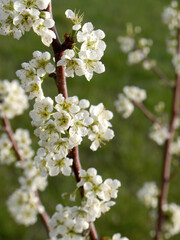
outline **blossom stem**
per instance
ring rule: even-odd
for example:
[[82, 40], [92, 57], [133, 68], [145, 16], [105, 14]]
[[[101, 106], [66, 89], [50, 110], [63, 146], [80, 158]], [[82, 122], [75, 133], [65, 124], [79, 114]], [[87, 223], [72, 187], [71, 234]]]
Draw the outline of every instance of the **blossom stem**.
[[[68, 93], [66, 81], [65, 70], [64, 66], [58, 66], [60, 67], [56, 67], [56, 83], [58, 90], [59, 93], [64, 94], [62, 95], [66, 98], [68, 97]], [[67, 45], [63, 43], [60, 42], [59, 37], [57, 32], [56, 27], [52, 28], [57, 37], [56, 39], [53, 39], [52, 46], [55, 58], [56, 66], [57, 64], [57, 63], [61, 58], [66, 47], [66, 45], [68, 50], [70, 48], [68, 44]], [[80, 180], [79, 171], [82, 169], [79, 156], [79, 151], [78, 146], [77, 146], [73, 148], [70, 154], [72, 156], [73, 160], [73, 169], [76, 179], [77, 182], [81, 181]], [[91, 240], [98, 240], [98, 236], [94, 225], [93, 223], [90, 223], [90, 236]], [[46, 10], [50, 12], [52, 19], [53, 19], [51, 0], [50, 3], [47, 9]], [[80, 191], [81, 197], [84, 197], [84, 189], [80, 187]]]
[[165, 84], [166, 85], [172, 88], [176, 86], [172, 83], [170, 81], [166, 76], [157, 66], [153, 66], [151, 69]]
[[[170, 180], [171, 160], [170, 147], [173, 140], [174, 135], [175, 131], [175, 124], [177, 117], [179, 113], [180, 90], [180, 74], [176, 74], [176, 82], [175, 86], [173, 90], [173, 99], [172, 108], [171, 119], [170, 123], [169, 130], [170, 135], [167, 141], [166, 141], [164, 154], [163, 165], [162, 178], [161, 189], [161, 193], [159, 198], [158, 211], [158, 216], [156, 230], [155, 240], [161, 240], [162, 238], [162, 231], [163, 217], [164, 219], [163, 212], [163, 205], [166, 203], [168, 195], [169, 186]], [[178, 46], [177, 53], [180, 54], [180, 29], [178, 29]]]
[[[5, 115], [2, 119], [4, 124], [5, 130], [12, 144], [12, 146], [14, 150], [19, 161], [22, 163], [24, 162], [24, 160], [20, 153], [16, 142], [14, 138], [14, 135], [12, 130], [11, 125], [7, 117]], [[48, 233], [49, 233], [50, 230], [48, 225], [49, 217], [45, 210], [40, 214], [40, 215], [43, 221], [45, 227]], [[35, 191], [35, 193], [38, 199], [38, 205], [41, 206], [42, 206], [42, 205], [39, 195], [37, 191]]]
[[161, 124], [157, 118], [141, 103], [136, 101], [132, 101], [134, 105], [135, 105], [143, 112], [145, 116], [153, 122], [156, 123], [161, 126]]

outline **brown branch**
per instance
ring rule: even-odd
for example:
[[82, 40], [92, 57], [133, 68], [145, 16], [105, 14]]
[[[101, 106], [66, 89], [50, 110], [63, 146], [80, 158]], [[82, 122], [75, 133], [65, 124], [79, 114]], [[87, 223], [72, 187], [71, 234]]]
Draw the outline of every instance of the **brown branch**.
[[6, 132], [12, 144], [12, 146], [14, 150], [19, 161], [23, 163], [24, 161], [24, 160], [19, 152], [18, 147], [13, 135], [13, 131], [12, 131], [10, 123], [7, 117], [5, 116], [2, 118]]
[[[155, 240], [161, 240], [162, 238], [162, 231], [163, 217], [164, 219], [163, 212], [163, 205], [166, 203], [168, 195], [170, 177], [171, 161], [170, 147], [173, 140], [174, 135], [175, 131], [175, 122], [177, 118], [179, 111], [180, 91], [180, 75], [178, 74], [177, 73], [176, 79], [176, 83], [173, 94], [173, 102], [172, 107], [171, 120], [169, 130], [170, 136], [168, 140], [166, 141], [165, 148], [163, 164], [162, 180], [161, 187], [161, 192], [159, 200], [158, 211], [158, 216], [156, 230]], [[178, 46], [177, 53], [180, 54], [180, 28], [178, 31]]]
[[170, 81], [167, 77], [157, 66], [153, 66], [151, 69], [165, 84], [166, 85], [172, 88], [176, 86], [172, 83]]
[[144, 104], [136, 101], [132, 101], [134, 105], [135, 105], [143, 112], [145, 116], [153, 122], [156, 123], [161, 126], [161, 124], [157, 118], [143, 105]]
[[[19, 161], [22, 163], [24, 162], [24, 160], [19, 151], [18, 148], [17, 144], [14, 138], [14, 135], [12, 130], [11, 125], [7, 117], [5, 116], [2, 118], [6, 132], [12, 144], [12, 146], [14, 150]], [[45, 210], [41, 213], [39, 213], [43, 221], [45, 227], [48, 233], [49, 233], [49, 229], [50, 230], [48, 225], [49, 217]], [[38, 205], [41, 206], [42, 206], [42, 205], [39, 195], [37, 191], [35, 191], [35, 195], [37, 196], [38, 200]]]
[[[49, 235], [50, 227], [49, 229], [48, 223], [50, 219], [50, 218], [46, 211], [42, 211], [44, 212], [40, 213], [40, 216], [43, 222], [46, 229], [48, 235]], [[38, 199], [38, 204], [39, 206], [43, 206], [39, 196], [39, 194], [37, 190], [35, 193]]]
[[[65, 41], [62, 43], [60, 42], [59, 37], [55, 26], [52, 30], [56, 35], [56, 39], [53, 39], [52, 46], [55, 58], [56, 66], [57, 64], [57, 63], [61, 58], [65, 49], [71, 49], [73, 45], [73, 39], [71, 39], [71, 37], [65, 35]], [[65, 68], [62, 66], [58, 66], [60, 67], [56, 67], [56, 83], [58, 90], [59, 93], [64, 94], [62, 95], [66, 98], [68, 97], [68, 93], [65, 74]], [[80, 161], [79, 154], [78, 146], [77, 146], [75, 147], [74, 147], [70, 153], [70, 154], [73, 159], [73, 169], [76, 179], [77, 182], [81, 181], [80, 180], [79, 171], [82, 169]], [[90, 236], [91, 240], [98, 240], [98, 236], [94, 225], [93, 223], [90, 223]], [[53, 20], [53, 18], [51, 2], [50, 3], [47, 9], [50, 13]], [[84, 195], [84, 191], [83, 186], [80, 190], [81, 197], [85, 196]]]

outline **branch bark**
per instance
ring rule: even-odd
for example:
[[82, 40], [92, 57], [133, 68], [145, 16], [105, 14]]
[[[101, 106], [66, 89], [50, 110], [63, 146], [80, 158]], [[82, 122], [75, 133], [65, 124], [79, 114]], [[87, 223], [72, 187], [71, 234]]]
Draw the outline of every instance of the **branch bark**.
[[[170, 147], [173, 140], [174, 135], [175, 131], [175, 122], [179, 113], [180, 90], [180, 76], [178, 73], [176, 76], [176, 82], [175, 87], [173, 91], [173, 102], [172, 107], [171, 120], [169, 130], [170, 136], [168, 140], [166, 141], [165, 148], [163, 164], [162, 179], [161, 188], [161, 192], [159, 200], [158, 211], [158, 216], [156, 230], [155, 240], [161, 240], [162, 238], [162, 231], [163, 217], [164, 219], [163, 212], [163, 205], [166, 203], [168, 195], [170, 177], [171, 161]], [[178, 46], [177, 53], [180, 54], [180, 28], [178, 31]]]
[[[54, 54], [56, 64], [57, 66], [57, 63], [61, 58], [63, 54], [64, 50], [69, 49], [72, 47], [72, 39], [66, 39], [69, 41], [62, 43], [61, 43], [55, 26], [52, 30], [56, 35], [56, 39], [53, 39], [52, 46]], [[62, 94], [66, 98], [68, 97], [68, 93], [66, 81], [65, 72], [65, 68], [62, 66], [58, 67], [56, 67], [56, 85], [58, 89], [58, 92]], [[79, 150], [78, 146], [77, 146], [73, 148], [70, 154], [73, 159], [73, 169], [76, 179], [77, 182], [81, 181], [80, 180], [79, 171], [82, 169], [79, 156]], [[90, 223], [90, 236], [91, 240], [98, 240], [98, 236], [96, 230], [96, 229], [93, 223]], [[53, 20], [53, 18], [52, 7], [51, 2], [50, 3], [47, 9], [50, 13]], [[80, 188], [80, 193], [82, 198], [84, 195], [84, 189], [82, 188]]]
[[[24, 162], [24, 160], [20, 153], [16, 142], [14, 138], [14, 135], [12, 130], [11, 125], [7, 117], [5, 115], [2, 119], [4, 124], [5, 130], [12, 144], [12, 146], [19, 161], [22, 163]], [[40, 213], [40, 215], [41, 217], [47, 232], [48, 234], [50, 230], [48, 224], [49, 219], [50, 219], [48, 215], [44, 209], [44, 212]], [[35, 193], [38, 198], [38, 202], [39, 206], [43, 206], [42, 205], [38, 192], [39, 191], [35, 191]]]

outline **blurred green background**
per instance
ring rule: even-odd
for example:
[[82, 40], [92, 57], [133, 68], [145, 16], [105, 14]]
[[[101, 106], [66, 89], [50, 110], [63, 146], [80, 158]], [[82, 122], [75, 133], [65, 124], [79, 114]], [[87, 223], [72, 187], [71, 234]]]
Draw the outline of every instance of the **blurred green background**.
[[[96, 223], [99, 236], [112, 236], [112, 234], [118, 232], [132, 240], [150, 240], [149, 231], [154, 228], [149, 218], [147, 209], [139, 202], [136, 196], [137, 190], [142, 186], [145, 181], [156, 181], [159, 183], [161, 173], [162, 159], [162, 149], [148, 138], [148, 132], [151, 122], [145, 118], [137, 108], [129, 120], [124, 120], [117, 114], [113, 105], [118, 93], [121, 92], [124, 85], [135, 85], [147, 89], [148, 98], [144, 103], [152, 112], [154, 105], [161, 101], [165, 101], [167, 113], [171, 107], [171, 91], [158, 80], [154, 74], [145, 71], [138, 65], [131, 67], [126, 65], [126, 57], [120, 50], [116, 40], [118, 35], [123, 35], [125, 32], [125, 24], [130, 21], [135, 25], [142, 25], [142, 36], [153, 39], [154, 43], [151, 54], [152, 57], [157, 59], [162, 70], [171, 78], [173, 78], [173, 74], [170, 56], [165, 52], [165, 39], [168, 33], [167, 27], [162, 24], [161, 15], [163, 8], [171, 1], [165, 0], [88, 0], [71, 0], [65, 1], [61, 0], [53, 0], [53, 8], [54, 16], [60, 36], [70, 31], [71, 23], [63, 16], [66, 9], [79, 9], [85, 13], [85, 22], [91, 21], [96, 29], [103, 29], [106, 34], [107, 49], [103, 58], [103, 62], [106, 67], [106, 72], [100, 75], [95, 74], [90, 83], [84, 77], [68, 78], [68, 84], [69, 96], [78, 95], [80, 99], [85, 98], [89, 99], [93, 105], [102, 102], [110, 110], [114, 112], [114, 117], [112, 121], [115, 137], [110, 143], [95, 152], [89, 151], [90, 142], [85, 140], [80, 148], [80, 155], [82, 164], [85, 169], [89, 167], [96, 167], [103, 178], [117, 178], [122, 182], [122, 186], [119, 191], [117, 203], [108, 213], [100, 218]], [[47, 239], [46, 233], [40, 219], [37, 224], [28, 228], [17, 225], [12, 219], [7, 211], [6, 202], [7, 198], [18, 186], [17, 178], [18, 172], [12, 167], [0, 166], [0, 240], [38, 240]], [[9, 37], [0, 36], [0, 78], [12, 80], [16, 78], [15, 71], [20, 68], [20, 64], [31, 59], [33, 51], [38, 50], [42, 51], [49, 50], [52, 52], [51, 48], [48, 49], [42, 45], [40, 38], [32, 32], [26, 34], [20, 41], [15, 40]], [[70, 204], [61, 198], [61, 193], [68, 191], [72, 191], [75, 186], [74, 180], [66, 177], [57, 176], [59, 177], [49, 179], [49, 186], [46, 191], [40, 194], [49, 214], [52, 215], [57, 203]], [[15, 118], [12, 122], [14, 129], [20, 127], [30, 129], [33, 140], [34, 149], [37, 149], [37, 140], [33, 135], [33, 129], [30, 124], [30, 119], [27, 111], [25, 115]], [[180, 190], [178, 186], [179, 180], [178, 176], [172, 180], [170, 189], [169, 202], [175, 202], [180, 205]], [[47, 79], [44, 85], [46, 95], [55, 96], [57, 92], [55, 85], [52, 79]], [[176, 235], [172, 240], [178, 240], [180, 236]]]

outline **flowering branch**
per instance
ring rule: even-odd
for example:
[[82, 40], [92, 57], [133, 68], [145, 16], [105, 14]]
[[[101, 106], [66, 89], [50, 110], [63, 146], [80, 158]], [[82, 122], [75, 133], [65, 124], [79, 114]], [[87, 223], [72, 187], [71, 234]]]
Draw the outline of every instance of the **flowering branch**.
[[145, 116], [153, 122], [156, 123], [161, 126], [161, 125], [158, 119], [145, 107], [143, 103], [135, 101], [132, 101], [134, 105], [135, 105], [143, 112]]
[[[163, 213], [163, 205], [166, 203], [168, 194], [170, 177], [171, 161], [170, 147], [173, 140], [174, 135], [175, 131], [175, 122], [177, 118], [179, 111], [180, 91], [180, 74], [176, 74], [176, 84], [174, 89], [172, 110], [171, 119], [169, 130], [170, 135], [169, 136], [168, 140], [166, 142], [164, 156], [163, 166], [162, 179], [161, 192], [159, 200], [158, 213], [158, 217], [156, 229], [156, 233], [155, 240], [159, 240], [162, 239], [162, 233]], [[180, 54], [180, 29], [178, 29], [178, 46], [177, 53]]]
[[[56, 27], [52, 27], [54, 28], [52, 29], [56, 35], [56, 39], [53, 39], [52, 46], [55, 58], [56, 66], [59, 59], [60, 61], [64, 51], [64, 50], [73, 48], [72, 47], [72, 45], [71, 45], [73, 41], [66, 41], [70, 39], [68, 38], [66, 39], [64, 43], [62, 43], [60, 42], [58, 34], [56, 30]], [[57, 66], [56, 69], [56, 83], [58, 90], [58, 92], [63, 94], [64, 98], [66, 98], [68, 97], [68, 93], [66, 81], [65, 72], [65, 67], [63, 66]], [[82, 169], [80, 161], [79, 154], [78, 146], [77, 146], [73, 148], [71, 154], [73, 161], [73, 170], [77, 181], [78, 183], [81, 179], [79, 175], [79, 171]], [[98, 240], [98, 236], [95, 227], [93, 223], [90, 223], [89, 227], [90, 231], [90, 236], [91, 240]], [[50, 0], [50, 4], [48, 6], [47, 11], [51, 12], [50, 13], [52, 18], [53, 18], [51, 2]], [[83, 197], [84, 193], [83, 187], [80, 188], [81, 197]], [[68, 43], [70, 44], [66, 44], [66, 42]]]
[[[18, 160], [22, 163], [24, 163], [24, 160], [19, 151], [18, 148], [17, 144], [14, 138], [12, 128], [11, 130], [11, 125], [7, 117], [5, 115], [2, 119], [4, 124], [5, 130], [8, 135], [9, 138], [12, 144], [12, 146], [17, 156]], [[48, 233], [49, 233], [50, 230], [48, 225], [49, 217], [45, 210], [44, 211], [40, 213], [40, 215], [43, 221], [45, 227]], [[37, 196], [38, 200], [38, 205], [41, 206], [42, 206], [42, 204], [38, 193], [36, 190], [35, 195]]]

